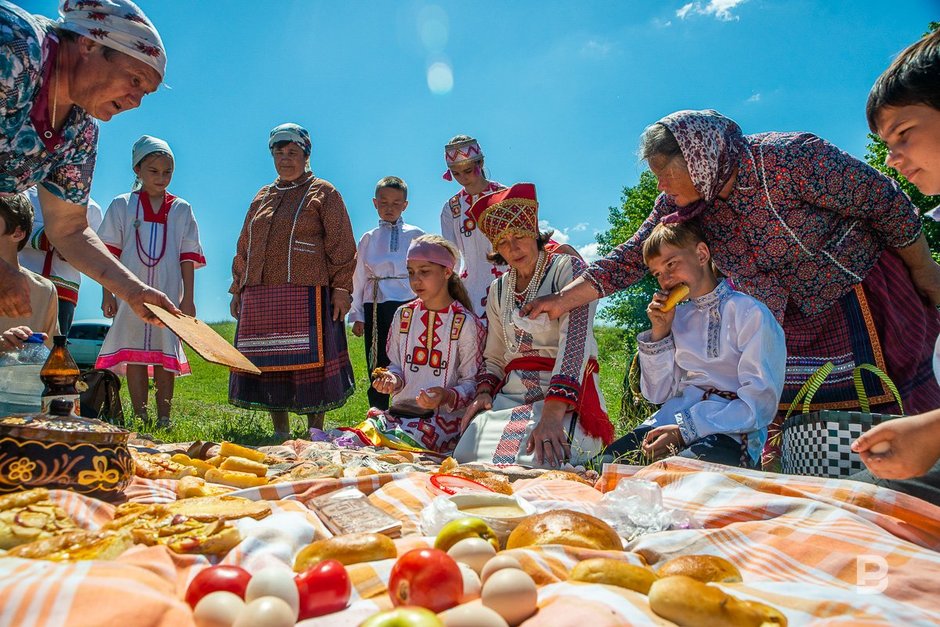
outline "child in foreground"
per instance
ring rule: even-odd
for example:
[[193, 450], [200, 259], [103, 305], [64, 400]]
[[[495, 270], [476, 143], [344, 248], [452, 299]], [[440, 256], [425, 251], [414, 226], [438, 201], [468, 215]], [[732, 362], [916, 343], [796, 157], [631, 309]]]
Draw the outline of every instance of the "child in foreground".
[[[143, 135], [133, 146], [132, 165], [137, 178], [134, 191], [117, 196], [110, 204], [99, 231], [99, 237], [122, 264], [148, 285], [164, 292], [186, 315], [195, 316], [194, 293], [194, 269], [206, 265], [191, 204], [167, 192], [175, 166], [174, 156], [167, 143], [157, 138]], [[105, 289], [102, 298], [102, 310], [105, 317], [115, 320], [102, 346], [96, 365], [126, 376], [134, 413], [148, 424], [148, 380], [151, 371], [155, 383], [158, 426], [169, 428], [175, 377], [189, 374], [191, 370], [179, 340], [169, 329], [146, 324], [127, 305]]]
[[[406, 263], [406, 255], [412, 241], [425, 233], [420, 228], [404, 223], [401, 217], [407, 206], [407, 185], [399, 177], [389, 176], [377, 181], [373, 203], [379, 215], [379, 226], [365, 233], [359, 241], [356, 253], [356, 266], [353, 278], [352, 307], [347, 318], [352, 324], [352, 333], [358, 337], [364, 336], [368, 371], [388, 366], [389, 360], [386, 350], [386, 344], [393, 317], [399, 307], [414, 299], [415, 295], [409, 284]], [[369, 387], [368, 398], [371, 406], [383, 410], [388, 408], [389, 396]]]
[[56, 290], [51, 281], [19, 265], [18, 254], [25, 246], [33, 227], [33, 207], [23, 193], [6, 196], [0, 196], [0, 258], [26, 277], [29, 285], [30, 301], [32, 312], [28, 317], [18, 318], [0, 317], [0, 352], [18, 350], [22, 348], [26, 339], [33, 333], [44, 333], [47, 346], [51, 347], [52, 337], [59, 334], [57, 321], [58, 311]]
[[[699, 226], [693, 220], [676, 224], [658, 224], [644, 243], [642, 256], [663, 290], [654, 296], [646, 311], [653, 328], [637, 336], [643, 397], [661, 408], [637, 428], [609, 446], [604, 454], [614, 458], [640, 451], [651, 461], [675, 454], [732, 466], [759, 466], [761, 452], [784, 385], [786, 354], [783, 330], [767, 307], [752, 297], [736, 291], [725, 281], [717, 278], [712, 266], [710, 251]], [[683, 284], [687, 286], [689, 301], [675, 306], [667, 303], [667, 293]]]
[[390, 361], [388, 368], [377, 371], [372, 385], [379, 393], [391, 395], [390, 408], [383, 412], [372, 411], [366, 421], [354, 429], [369, 443], [407, 450], [429, 450], [445, 454], [453, 450], [460, 435], [460, 426], [463, 410], [475, 395], [477, 374], [482, 366], [482, 349], [486, 330], [473, 312], [470, 300], [460, 279], [455, 273], [460, 256], [453, 244], [438, 235], [424, 235], [413, 241], [406, 256], [410, 285], [418, 298], [396, 310], [388, 337], [387, 350]]
[[[870, 93], [866, 109], [869, 126], [887, 145], [889, 152], [885, 163], [899, 172], [926, 195], [940, 195], [940, 31], [934, 31], [906, 49], [877, 80]], [[875, 482], [940, 504], [940, 409], [918, 415], [889, 421], [876, 426], [860, 437], [852, 446], [875, 477], [900, 480], [922, 477], [918, 482]], [[933, 366], [937, 375], [940, 346], [939, 341]], [[937, 208], [928, 214], [936, 220]]]

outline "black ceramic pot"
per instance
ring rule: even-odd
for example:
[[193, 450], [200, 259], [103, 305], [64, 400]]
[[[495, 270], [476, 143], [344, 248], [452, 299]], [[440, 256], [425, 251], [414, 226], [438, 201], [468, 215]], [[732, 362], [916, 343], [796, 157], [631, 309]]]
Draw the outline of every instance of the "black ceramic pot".
[[82, 417], [69, 413], [68, 402], [64, 408], [54, 401], [51, 414], [36, 414], [16, 415], [0, 418], [0, 493], [12, 492], [34, 488], [65, 489], [104, 500], [120, 500], [134, 475], [134, 463], [127, 446], [129, 432], [99, 420]]

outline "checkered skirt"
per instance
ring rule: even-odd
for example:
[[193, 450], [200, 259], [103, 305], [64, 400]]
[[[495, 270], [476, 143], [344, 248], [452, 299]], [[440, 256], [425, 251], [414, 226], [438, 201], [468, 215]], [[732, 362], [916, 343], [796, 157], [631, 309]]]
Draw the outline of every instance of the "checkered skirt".
[[341, 407], [354, 392], [354, 373], [349, 359], [343, 322], [332, 320], [329, 290], [324, 286], [250, 286], [242, 292], [241, 312], [234, 344], [263, 372], [259, 375], [237, 372], [230, 374], [229, 403], [242, 408], [301, 413], [319, 413]]

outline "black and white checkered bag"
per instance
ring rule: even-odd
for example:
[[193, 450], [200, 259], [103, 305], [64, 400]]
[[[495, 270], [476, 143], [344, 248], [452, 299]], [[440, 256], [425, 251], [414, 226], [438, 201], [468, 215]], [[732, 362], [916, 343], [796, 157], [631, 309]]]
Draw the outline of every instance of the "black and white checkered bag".
[[[850, 450], [851, 444], [862, 434], [881, 423], [900, 416], [886, 414], [870, 413], [868, 399], [861, 381], [861, 371], [868, 371], [879, 377], [894, 396], [900, 408], [901, 399], [895, 386], [883, 371], [867, 363], [854, 368], [853, 375], [862, 411], [821, 410], [808, 412], [812, 398], [834, 368], [832, 362], [827, 362], [812, 375], [798, 393], [791, 404], [781, 428], [781, 464], [783, 473], [788, 474], [834, 478], [845, 478], [866, 469], [859, 455]], [[804, 414], [790, 415], [802, 401]]]
[[876, 414], [854, 411], [821, 410], [789, 417], [782, 426], [781, 465], [784, 474], [838, 478], [846, 478], [865, 469], [859, 455], [850, 449], [851, 443], [874, 426], [899, 416], [884, 414]]

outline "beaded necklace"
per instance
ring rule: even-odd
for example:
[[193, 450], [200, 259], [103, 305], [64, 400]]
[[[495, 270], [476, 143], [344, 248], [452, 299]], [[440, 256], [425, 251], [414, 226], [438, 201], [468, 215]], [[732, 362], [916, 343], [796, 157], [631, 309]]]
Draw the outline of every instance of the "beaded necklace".
[[[547, 256], [544, 251], [540, 250], [533, 275], [526, 289], [520, 294], [516, 291], [517, 275], [517, 270], [511, 267], [506, 276], [506, 289], [503, 294], [501, 310], [503, 336], [505, 344], [510, 352], [517, 352], [519, 347], [515, 340], [515, 326], [512, 321], [512, 315], [516, 309], [520, 309], [526, 304], [535, 298], [545, 273]], [[523, 296], [521, 304], [516, 302], [517, 296]], [[512, 338], [510, 338], [510, 329], [512, 329]]]
[[[162, 244], [160, 252], [156, 257], [151, 256], [147, 250], [143, 245], [140, 234], [141, 218], [140, 220], [141, 200], [141, 195], [145, 193], [142, 189], [138, 194], [138, 200], [135, 215], [135, 219], [134, 223], [137, 254], [142, 264], [148, 268], [153, 268], [159, 263], [165, 254], [167, 245], [168, 225], [164, 221], [162, 233]], [[169, 208], [165, 200], [160, 209], [160, 213]], [[153, 222], [154, 226], [160, 222]], [[157, 228], [155, 226], [150, 228]]]

